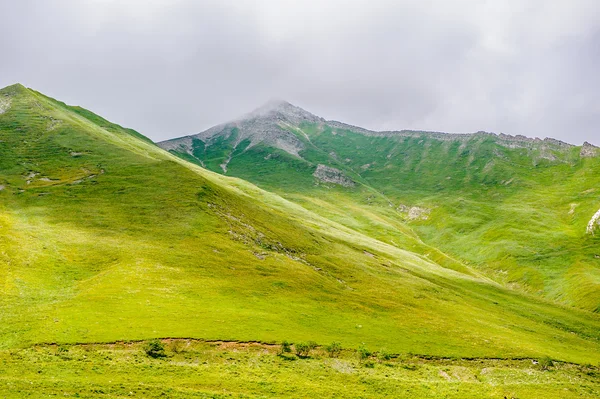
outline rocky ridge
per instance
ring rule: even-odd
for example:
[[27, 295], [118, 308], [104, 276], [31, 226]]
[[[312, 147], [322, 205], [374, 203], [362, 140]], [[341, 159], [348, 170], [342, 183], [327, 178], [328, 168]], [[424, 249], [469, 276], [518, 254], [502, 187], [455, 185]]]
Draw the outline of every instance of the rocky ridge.
[[[498, 134], [489, 132], [481, 131], [474, 133], [447, 133], [428, 131], [402, 130], [398, 131], [374, 131], [332, 120], [326, 120], [285, 101], [278, 100], [269, 102], [256, 110], [233, 121], [213, 127], [197, 134], [165, 141], [158, 143], [163, 149], [180, 151], [192, 154], [193, 139], [201, 140], [206, 146], [210, 146], [217, 137], [228, 138], [236, 131], [237, 135], [235, 147], [244, 140], [250, 140], [249, 148], [261, 143], [280, 149], [296, 157], [300, 157], [299, 153], [305, 148], [305, 144], [293, 133], [294, 129], [300, 131], [299, 127], [304, 123], [312, 123], [332, 127], [334, 135], [344, 130], [368, 136], [381, 137], [428, 138], [443, 141], [458, 141], [464, 143], [479, 139], [481, 140], [492, 139], [499, 145], [508, 148], [522, 148], [534, 153], [536, 158], [553, 161], [558, 160], [554, 152], [565, 153], [576, 146], [551, 138], [531, 138], [521, 135], [514, 136], [502, 133]], [[581, 149], [581, 157], [594, 157], [600, 155], [598, 148], [586, 142]]]

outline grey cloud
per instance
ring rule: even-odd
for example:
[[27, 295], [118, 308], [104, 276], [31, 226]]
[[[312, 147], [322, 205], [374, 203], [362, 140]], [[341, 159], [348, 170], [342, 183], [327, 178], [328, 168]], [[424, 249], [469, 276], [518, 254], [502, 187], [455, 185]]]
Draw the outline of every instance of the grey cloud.
[[196, 132], [246, 113], [272, 98], [283, 98], [325, 118], [339, 120], [373, 129], [395, 129], [410, 128], [454, 132], [469, 132], [481, 130], [557, 138], [577, 144], [586, 140], [600, 145], [598, 126], [600, 115], [600, 28], [596, 18], [600, 9], [598, 1], [480, 1], [474, 0], [438, 1], [361, 1], [281, 1], [103, 0], [25, 0], [16, 2], [0, 0], [0, 87], [17, 81], [72, 104], [78, 104], [158, 140]]

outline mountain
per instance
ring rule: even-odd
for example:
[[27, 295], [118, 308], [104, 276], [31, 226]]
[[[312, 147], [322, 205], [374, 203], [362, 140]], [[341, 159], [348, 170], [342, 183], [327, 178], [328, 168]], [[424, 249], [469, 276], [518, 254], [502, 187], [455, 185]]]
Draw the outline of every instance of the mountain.
[[[237, 122], [238, 136], [243, 137], [226, 170], [236, 172], [245, 155], [271, 162], [256, 167], [280, 166], [280, 173], [300, 177], [309, 170], [310, 192], [321, 193], [301, 205], [245, 181], [211, 172], [166, 152], [135, 131], [118, 126], [85, 109], [67, 105], [18, 84], [0, 90], [0, 286], [0, 384], [9, 397], [45, 394], [78, 397], [139, 397], [308, 396], [330, 389], [328, 398], [351, 385], [372, 395], [393, 394], [398, 386], [386, 375], [401, 372], [407, 388], [431, 397], [447, 389], [457, 394], [447, 363], [452, 358], [477, 358], [468, 364], [488, 364], [489, 382], [465, 385], [473, 395], [498, 394], [496, 374], [513, 373], [516, 392], [548, 393], [559, 398], [574, 380], [584, 385], [570, 388], [573, 396], [597, 393], [593, 366], [560, 363], [557, 379], [546, 380], [545, 369], [529, 370], [533, 358], [586, 364], [596, 362], [600, 347], [600, 317], [592, 312], [564, 306], [497, 284], [478, 268], [450, 256], [419, 238], [438, 225], [447, 234], [437, 209], [389, 207], [385, 195], [367, 184], [368, 180], [341, 163], [322, 163], [321, 174], [331, 181], [314, 186], [311, 168], [306, 158], [308, 149], [320, 146], [319, 134], [334, 135], [326, 126], [318, 133], [305, 127], [304, 149], [297, 156], [273, 146], [272, 135], [246, 131], [246, 121]], [[274, 355], [284, 340], [296, 343], [314, 341], [323, 348], [334, 340], [342, 343], [344, 352], [339, 358]], [[251, 118], [282, 118], [280, 123], [303, 123], [307, 114], [285, 104], [285, 116], [271, 109]], [[159, 340], [145, 349], [134, 341], [157, 338], [171, 345], [167, 355], [161, 355]], [[345, 171], [355, 185], [341, 185], [329, 167]], [[287, 184], [302, 194], [303, 179]], [[236, 140], [222, 139], [220, 148], [225, 149]], [[327, 380], [328, 384], [317, 383], [306, 376]], [[218, 134], [205, 151], [218, 145]], [[344, 219], [352, 206], [356, 216]], [[451, 366], [465, 374], [462, 363]], [[401, 362], [414, 356], [415, 365]], [[306, 198], [292, 192], [291, 199]]]
[[551, 138], [541, 139], [490, 133], [455, 134], [415, 131], [376, 132], [335, 121], [328, 121], [285, 102], [269, 104], [235, 121], [214, 127], [202, 133], [162, 142], [158, 145], [176, 155], [216, 172], [242, 178], [280, 195], [324, 216], [397, 247], [415, 252], [458, 269], [468, 266], [506, 287], [541, 296], [550, 300], [596, 312], [600, 312], [600, 255], [598, 238], [592, 234], [598, 220], [591, 222], [600, 205], [600, 150], [589, 143], [577, 147]]

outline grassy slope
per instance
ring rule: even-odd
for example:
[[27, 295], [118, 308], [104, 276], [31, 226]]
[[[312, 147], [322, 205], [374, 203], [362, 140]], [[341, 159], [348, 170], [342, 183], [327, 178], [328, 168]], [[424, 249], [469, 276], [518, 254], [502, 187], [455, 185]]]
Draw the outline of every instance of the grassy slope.
[[[286, 197], [345, 225], [397, 246], [429, 256], [448, 267], [464, 271], [460, 265], [468, 264], [498, 282], [510, 287], [596, 312], [600, 309], [600, 263], [597, 239], [585, 234], [586, 224], [599, 207], [600, 158], [579, 159], [578, 148], [553, 153], [557, 161], [544, 160], [538, 150], [512, 149], [501, 146], [490, 136], [476, 135], [465, 146], [457, 141], [442, 141], [426, 135], [411, 138], [395, 137], [371, 137], [337, 129], [334, 135], [330, 129], [306, 124], [302, 133], [297, 136], [307, 144], [300, 160], [276, 149], [259, 146], [235, 155], [229, 164], [228, 174], [243, 178]], [[311, 173], [318, 163], [329, 164], [344, 171], [359, 183], [358, 188], [348, 189], [316, 185]], [[399, 204], [423, 206], [433, 211], [428, 221], [414, 221], [408, 225], [395, 209]], [[197, 152], [196, 157], [203, 159], [204, 153]]]
[[273, 341], [290, 340], [340, 341], [347, 347], [386, 348], [389, 352], [472, 357], [537, 357], [546, 355], [567, 361], [586, 363], [597, 361], [595, 354], [600, 351], [600, 319], [595, 315], [557, 306], [500, 288], [466, 267], [461, 273], [336, 223], [241, 180], [220, 176], [178, 159], [137, 137], [136, 133], [105, 122], [98, 125], [98, 117], [67, 106], [17, 85], [1, 90], [11, 98], [12, 106], [0, 119], [0, 195], [0, 347], [7, 349], [42, 343], [106, 342], [157, 337], [190, 337], [210, 339]]

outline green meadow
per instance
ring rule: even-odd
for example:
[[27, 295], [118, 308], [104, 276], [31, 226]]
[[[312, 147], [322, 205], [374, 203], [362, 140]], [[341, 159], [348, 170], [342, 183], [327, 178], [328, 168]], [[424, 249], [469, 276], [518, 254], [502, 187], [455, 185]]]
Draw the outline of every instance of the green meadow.
[[[512, 183], [494, 187], [478, 174], [452, 189], [424, 180], [420, 190], [393, 186], [382, 171], [377, 178], [347, 173], [361, 183], [353, 189], [316, 185], [305, 161], [279, 162], [275, 168], [255, 161], [264, 147], [233, 156], [229, 170], [238, 177], [223, 176], [164, 151], [137, 132], [117, 126], [82, 108], [72, 107], [17, 84], [0, 90], [11, 106], [0, 117], [0, 391], [6, 397], [160, 397], [378, 397], [540, 397], [598, 397], [598, 365], [600, 349], [597, 238], [585, 235], [585, 226], [595, 205], [596, 159], [542, 166], [534, 175], [515, 177]], [[314, 341], [318, 346], [308, 358], [276, 354], [283, 340], [295, 343]], [[429, 219], [409, 221], [396, 210], [400, 202], [431, 208]], [[167, 356], [154, 359], [143, 352], [144, 341], [164, 338]], [[344, 350], [338, 357], [329, 357], [322, 349], [332, 342], [341, 342]], [[328, 131], [304, 128], [314, 142]], [[532, 362], [551, 358], [553, 366], [543, 369]], [[360, 360], [360, 349], [368, 348], [374, 353]], [[562, 172], [574, 178], [561, 185]], [[225, 343], [260, 342], [256, 346]], [[570, 202], [579, 204], [569, 216]]]
[[35, 346], [29, 349], [0, 352], [0, 383], [5, 398], [37, 397], [70, 397], [87, 398], [106, 397], [183, 398], [312, 397], [335, 398], [403, 397], [410, 398], [552, 398], [596, 398], [599, 388], [600, 368], [588, 365], [574, 365], [555, 362], [533, 364], [531, 360], [479, 359], [475, 360], [426, 358], [410, 355], [393, 356], [381, 351], [362, 357], [355, 351], [345, 350], [333, 356], [323, 348], [316, 348], [306, 357], [300, 358], [293, 352], [280, 354], [277, 346], [252, 343], [246, 344], [184, 340], [165, 340], [165, 357], [155, 358], [147, 356], [141, 343], [118, 343], [106, 345], [52, 346]]

